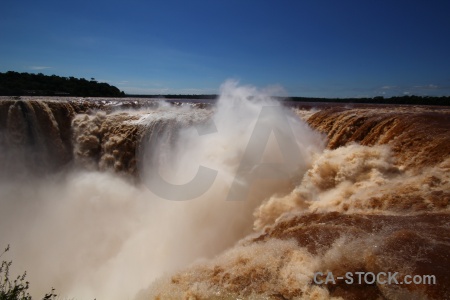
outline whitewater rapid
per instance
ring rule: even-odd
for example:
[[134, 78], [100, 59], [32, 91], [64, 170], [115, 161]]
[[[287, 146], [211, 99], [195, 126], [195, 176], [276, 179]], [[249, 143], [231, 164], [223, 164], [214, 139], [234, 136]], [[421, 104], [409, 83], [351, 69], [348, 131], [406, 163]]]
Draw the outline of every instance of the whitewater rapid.
[[[441, 108], [407, 107], [323, 107], [303, 109], [284, 105], [272, 98], [269, 92], [227, 81], [216, 104], [136, 100], [92, 99], [3, 99], [0, 103], [0, 245], [11, 245], [9, 257], [18, 273], [26, 270], [32, 294], [38, 298], [54, 287], [60, 296], [80, 299], [275, 299], [376, 298], [427, 297], [437, 299], [448, 296], [449, 265], [450, 138], [448, 134], [450, 110]], [[319, 285], [313, 283], [313, 273], [331, 271], [337, 274], [359, 271], [396, 271], [402, 274], [437, 274], [438, 285], [383, 286]], [[202, 166], [217, 175], [204, 190], [208, 177], [192, 183]], [[231, 201], [228, 197], [233, 183], [248, 192]], [[253, 137], [258, 125], [272, 130], [267, 139]], [[285, 146], [295, 148], [297, 158], [286, 157]], [[170, 188], [155, 188], [155, 178]], [[261, 117], [264, 107], [275, 113]], [[189, 184], [188, 193], [177, 186]], [[272, 169], [285, 175], [273, 177]], [[262, 143], [252, 147], [252, 139]], [[286, 136], [293, 144], [283, 142]]]

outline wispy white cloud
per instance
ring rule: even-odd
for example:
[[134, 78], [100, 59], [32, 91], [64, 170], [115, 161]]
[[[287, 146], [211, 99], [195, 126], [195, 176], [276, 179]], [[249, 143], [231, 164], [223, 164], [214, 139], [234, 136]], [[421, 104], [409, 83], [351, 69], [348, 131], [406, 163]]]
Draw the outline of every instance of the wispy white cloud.
[[30, 66], [29, 69], [34, 70], [41, 70], [50, 69], [53, 67], [45, 66]]
[[440, 96], [448, 94], [450, 91], [450, 86], [446, 85], [439, 84], [433, 83], [428, 84], [410, 85], [386, 85], [377, 87], [373, 89], [373, 93], [378, 95], [387, 97], [398, 96], [410, 95], [425, 96]]
[[440, 87], [437, 85], [433, 84], [429, 84], [427, 85], [422, 85], [414, 86], [414, 88], [421, 89], [437, 89]]

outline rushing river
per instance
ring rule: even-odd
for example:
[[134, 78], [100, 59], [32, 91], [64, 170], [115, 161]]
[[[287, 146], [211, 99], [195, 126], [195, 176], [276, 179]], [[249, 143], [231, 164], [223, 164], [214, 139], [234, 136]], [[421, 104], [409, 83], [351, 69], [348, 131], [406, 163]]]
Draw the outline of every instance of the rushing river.
[[[123, 99], [27, 98], [18, 99], [2, 98], [0, 102], [0, 246], [12, 245], [7, 258], [13, 260], [13, 269], [19, 273], [26, 270], [32, 294], [39, 298], [54, 287], [63, 298], [88, 299], [324, 299], [332, 298], [357, 299], [445, 299], [450, 297], [450, 109], [438, 107], [314, 104], [280, 103], [264, 92], [229, 82], [223, 85], [218, 101]], [[394, 274], [399, 283], [326, 281], [327, 274], [343, 278], [350, 273], [357, 280], [356, 272]], [[425, 276], [435, 276], [435, 284], [418, 281]], [[406, 285], [407, 275], [418, 280]]]

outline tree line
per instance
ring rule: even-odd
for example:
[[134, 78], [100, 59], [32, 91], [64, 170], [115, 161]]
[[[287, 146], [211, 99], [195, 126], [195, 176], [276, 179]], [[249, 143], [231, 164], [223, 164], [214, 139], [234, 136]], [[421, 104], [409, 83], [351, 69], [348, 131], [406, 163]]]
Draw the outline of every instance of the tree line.
[[[381, 96], [362, 98], [324, 98], [302, 97], [273, 97], [281, 101], [308, 102], [348, 103], [365, 104], [376, 104], [419, 105], [429, 105], [450, 106], [450, 96], [443, 96], [439, 97], [435, 96], [425, 96], [406, 95], [402, 96], [397, 96], [386, 98]], [[146, 98], [182, 99], [188, 100], [190, 99], [194, 99], [217, 100], [220, 95], [214, 94], [194, 95], [190, 94], [168, 94], [164, 95], [160, 94], [158, 95], [126, 95], [127, 97]]]
[[[89, 80], [70, 77], [62, 77], [54, 75], [48, 76], [41, 73], [37, 74], [23, 73], [9, 71], [5, 73], [0, 73], [0, 96], [71, 96], [94, 97], [128, 97], [151, 98], [182, 99], [218, 99], [218, 95], [214, 94], [196, 95], [191, 94], [147, 95], [127, 95], [116, 87], [105, 83], [99, 83], [93, 77]], [[444, 96], [440, 97], [432, 96], [426, 96], [406, 95], [386, 98], [379, 96], [371, 98], [321, 98], [301, 97], [280, 98], [278, 99], [298, 102], [316, 102], [349, 103], [387, 104], [437, 105], [450, 106], [450, 96]]]
[[41, 73], [37, 74], [21, 73], [11, 71], [4, 73], [0, 73], [0, 95], [5, 96], [71, 96], [94, 97], [123, 97], [125, 94], [116, 87], [105, 83], [99, 83], [93, 77], [89, 80], [72, 77], [62, 77], [54, 75], [48, 76]]
[[320, 102], [343, 103], [370, 104], [386, 104], [409, 105], [429, 105], [450, 106], [450, 96], [425, 96], [407, 95], [402, 96], [396, 96], [385, 98], [381, 96], [377, 96], [372, 98], [320, 98], [298, 97], [294, 97], [287, 99], [289, 100], [299, 102]]

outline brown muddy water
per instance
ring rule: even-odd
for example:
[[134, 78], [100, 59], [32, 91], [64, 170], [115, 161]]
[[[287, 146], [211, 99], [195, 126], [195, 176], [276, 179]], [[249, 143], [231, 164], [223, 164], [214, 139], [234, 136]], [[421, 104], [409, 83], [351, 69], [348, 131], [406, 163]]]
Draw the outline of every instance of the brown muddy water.
[[[26, 270], [32, 294], [39, 298], [53, 287], [62, 298], [98, 299], [450, 299], [450, 109], [442, 107], [310, 104], [283, 105], [256, 89], [229, 84], [224, 86], [217, 102], [148, 100], [144, 99], [0, 98], [0, 246], [12, 245], [5, 259], [12, 259], [14, 272], [21, 273]], [[396, 273], [397, 283], [325, 281], [329, 271], [335, 277], [362, 274]], [[427, 275], [434, 276], [435, 283], [418, 282]], [[408, 276], [417, 280], [407, 285]], [[234, 187], [239, 191], [229, 198]]]

